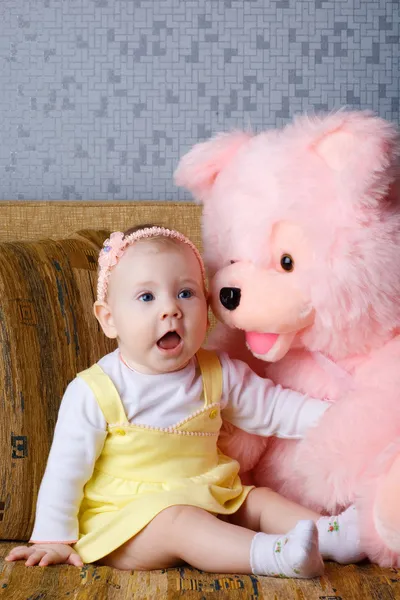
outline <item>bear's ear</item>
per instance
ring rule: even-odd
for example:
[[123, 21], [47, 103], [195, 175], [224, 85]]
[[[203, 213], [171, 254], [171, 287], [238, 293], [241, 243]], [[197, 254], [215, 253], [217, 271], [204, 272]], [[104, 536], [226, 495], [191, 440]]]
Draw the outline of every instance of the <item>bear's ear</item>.
[[198, 202], [202, 203], [211, 189], [217, 176], [231, 160], [241, 147], [245, 145], [253, 135], [243, 132], [233, 132], [231, 133], [221, 133], [212, 138], [208, 141], [196, 144], [188, 153], [181, 158], [174, 175], [174, 180], [176, 185], [188, 189], [193, 195]]
[[326, 127], [312, 145], [314, 150], [336, 174], [341, 186], [347, 186], [348, 190], [354, 192], [366, 205], [375, 206], [384, 197], [394, 179], [400, 150], [399, 141], [399, 135], [394, 125], [368, 112], [355, 111], [338, 113], [326, 118]]

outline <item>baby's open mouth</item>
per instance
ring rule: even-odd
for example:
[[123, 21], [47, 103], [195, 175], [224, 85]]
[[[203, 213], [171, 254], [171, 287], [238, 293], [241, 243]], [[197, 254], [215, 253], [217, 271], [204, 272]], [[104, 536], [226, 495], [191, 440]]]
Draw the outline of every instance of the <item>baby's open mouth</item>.
[[179, 334], [175, 331], [169, 331], [157, 341], [157, 345], [162, 349], [166, 350], [170, 350], [176, 348], [179, 344], [181, 342], [181, 338]]

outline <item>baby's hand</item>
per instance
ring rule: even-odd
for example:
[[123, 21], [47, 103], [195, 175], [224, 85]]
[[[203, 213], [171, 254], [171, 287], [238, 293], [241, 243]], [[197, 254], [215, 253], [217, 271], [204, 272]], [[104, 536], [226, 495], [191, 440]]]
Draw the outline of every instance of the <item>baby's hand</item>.
[[27, 559], [25, 563], [26, 566], [35, 566], [33, 565], [46, 566], [52, 564], [59, 564], [64, 563], [79, 567], [83, 566], [83, 563], [78, 553], [74, 551], [70, 545], [57, 543], [52, 544], [35, 544], [31, 546], [21, 546], [13, 548], [5, 559], [7, 561], [13, 561]]

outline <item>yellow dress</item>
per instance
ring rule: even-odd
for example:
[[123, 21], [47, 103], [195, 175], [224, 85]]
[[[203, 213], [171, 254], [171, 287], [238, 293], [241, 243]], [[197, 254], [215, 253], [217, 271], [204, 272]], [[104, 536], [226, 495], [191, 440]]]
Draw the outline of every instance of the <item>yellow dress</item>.
[[93, 475], [84, 487], [84, 496], [79, 513], [79, 541], [73, 546], [84, 562], [91, 563], [108, 554], [137, 534], [163, 509], [177, 504], [196, 506], [214, 514], [233, 514], [242, 505], [252, 487], [242, 485], [238, 475], [239, 467], [238, 462], [220, 453], [217, 447], [218, 437], [222, 422], [220, 412], [220, 400], [222, 389], [222, 368], [216, 354], [201, 349], [196, 356], [202, 374], [204, 402], [194, 414], [173, 426], [165, 429], [129, 424], [120, 397], [112, 381], [97, 364], [79, 374], [91, 388], [107, 422], [107, 435], [103, 449], [95, 465]]

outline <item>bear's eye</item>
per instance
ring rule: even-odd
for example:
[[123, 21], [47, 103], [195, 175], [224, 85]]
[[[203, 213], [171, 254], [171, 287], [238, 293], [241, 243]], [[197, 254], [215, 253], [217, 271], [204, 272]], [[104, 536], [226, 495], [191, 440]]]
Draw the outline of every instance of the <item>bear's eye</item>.
[[283, 254], [280, 260], [280, 264], [283, 270], [287, 272], [292, 272], [294, 268], [294, 261], [290, 254]]

